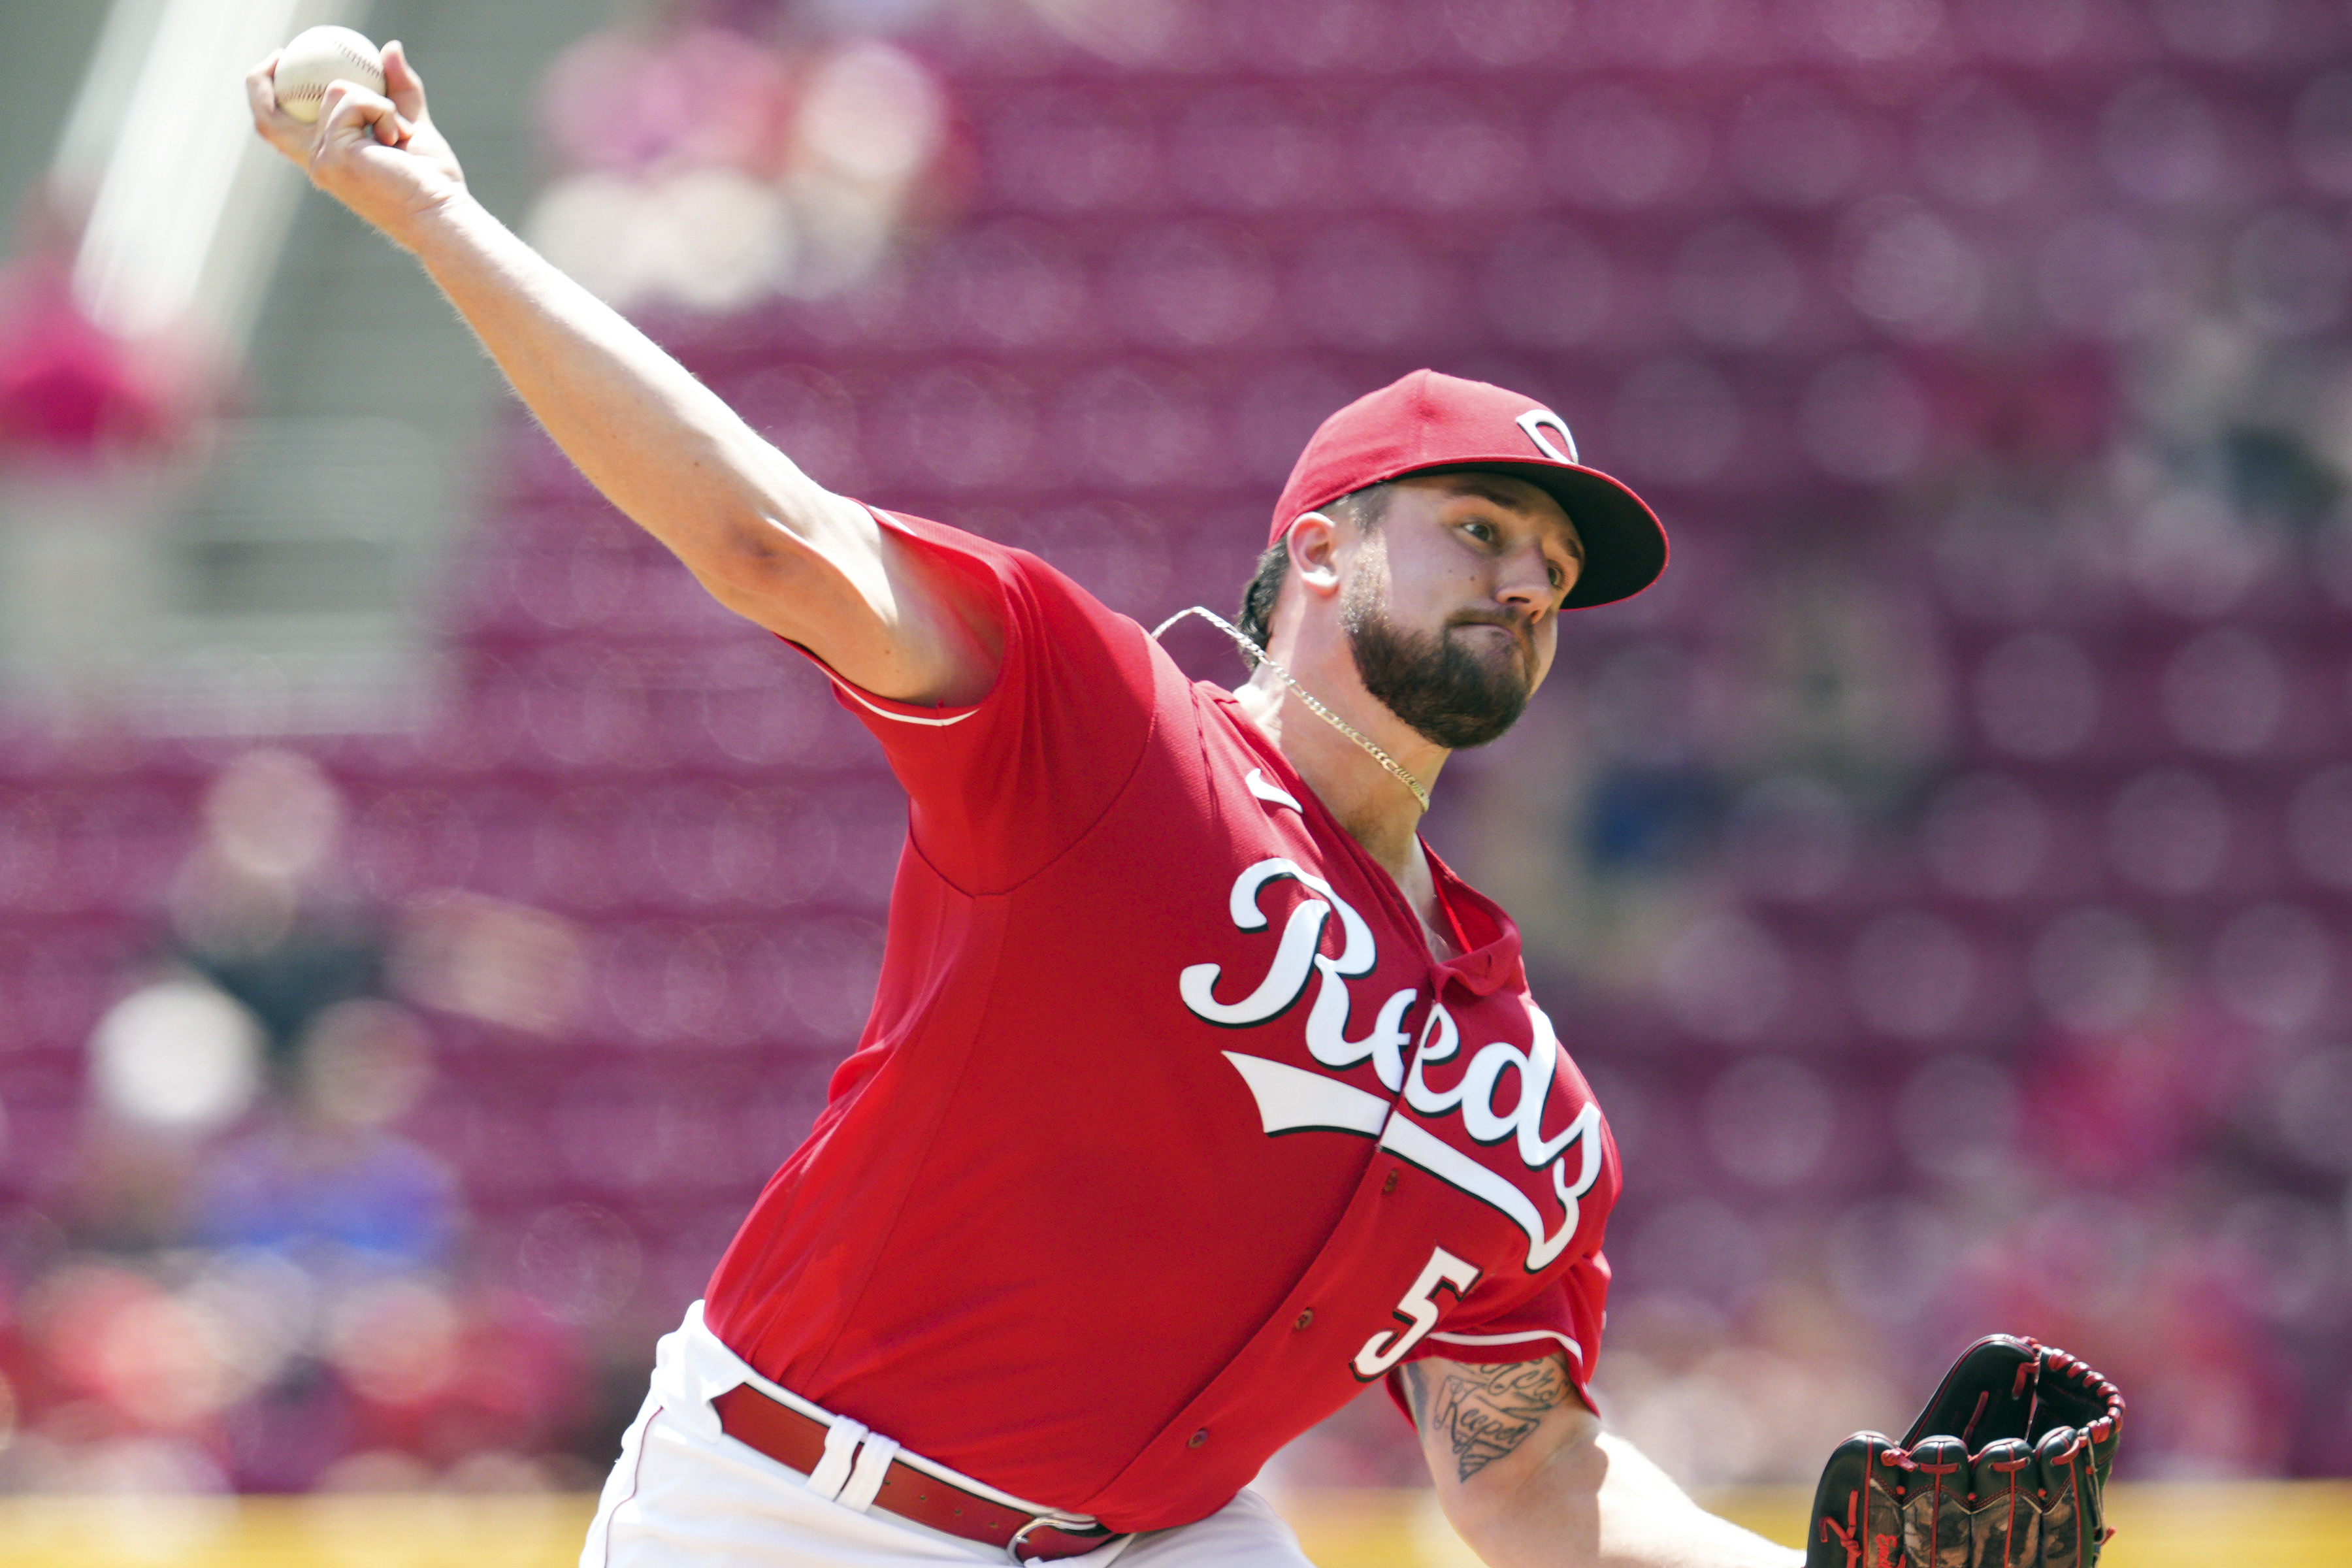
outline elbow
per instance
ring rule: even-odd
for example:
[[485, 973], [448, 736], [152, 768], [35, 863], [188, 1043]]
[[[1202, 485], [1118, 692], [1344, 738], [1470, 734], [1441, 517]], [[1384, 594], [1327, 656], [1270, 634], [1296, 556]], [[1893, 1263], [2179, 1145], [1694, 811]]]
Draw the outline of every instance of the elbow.
[[809, 566], [806, 546], [768, 521], [752, 513], [711, 527], [691, 551], [677, 551], [680, 559], [712, 598], [734, 613], [765, 623], [777, 605], [792, 603], [795, 595], [795, 584], [804, 581]]
[[806, 543], [756, 509], [747, 508], [716, 523], [701, 553], [705, 558], [697, 569], [728, 582], [754, 585], [769, 583], [795, 570], [808, 552]]
[[1567, 1424], [1542, 1435], [1543, 1439], [1452, 1485], [1450, 1477], [1439, 1477], [1438, 1496], [1448, 1523], [1478, 1560], [1493, 1568], [1580, 1568], [1602, 1562], [1601, 1492], [1610, 1469], [1607, 1456], [1597, 1441], [1598, 1422]]
[[708, 591], [725, 607], [779, 630], [775, 616], [865, 598], [857, 584], [859, 562], [879, 557], [879, 532], [862, 507], [809, 486], [805, 495], [762, 492], [730, 504], [700, 533], [692, 554], [679, 553]]
[[[1481, 1564], [1512, 1563], [1517, 1560], [1508, 1518], [1485, 1496], [1468, 1496], [1448, 1488], [1439, 1493], [1440, 1507], [1448, 1526]], [[1567, 1561], [1578, 1563], [1585, 1560], [1570, 1551]]]
[[867, 600], [854, 574], [839, 560], [840, 552], [805, 537], [799, 530], [756, 511], [730, 521], [714, 531], [686, 563], [709, 594], [724, 608], [792, 640], [807, 644], [821, 626], [834, 626], [864, 606]]
[[1473, 1557], [1489, 1568], [1599, 1568], [1604, 1560], [1598, 1517], [1562, 1508], [1560, 1499], [1551, 1498], [1538, 1507], [1507, 1510], [1474, 1505], [1464, 1507], [1461, 1500], [1446, 1499], [1442, 1504], [1447, 1523]]

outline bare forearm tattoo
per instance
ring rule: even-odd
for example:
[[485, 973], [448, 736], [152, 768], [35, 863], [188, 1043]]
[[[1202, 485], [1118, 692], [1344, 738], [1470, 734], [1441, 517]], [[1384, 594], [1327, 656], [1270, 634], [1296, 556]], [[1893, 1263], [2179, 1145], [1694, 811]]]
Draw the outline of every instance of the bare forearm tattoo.
[[1403, 1368], [1408, 1404], [1424, 1437], [1440, 1436], [1450, 1446], [1461, 1479], [1465, 1481], [1486, 1466], [1512, 1453], [1535, 1431], [1547, 1414], [1574, 1397], [1563, 1368], [1557, 1357], [1539, 1362], [1487, 1365], [1419, 1362]]

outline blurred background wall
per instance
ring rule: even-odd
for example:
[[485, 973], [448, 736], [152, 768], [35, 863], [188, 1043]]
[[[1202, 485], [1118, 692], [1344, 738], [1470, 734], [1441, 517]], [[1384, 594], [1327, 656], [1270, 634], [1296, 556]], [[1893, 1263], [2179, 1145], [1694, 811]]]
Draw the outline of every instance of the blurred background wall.
[[[1662, 511], [1676, 562], [1657, 589], [1566, 626], [1555, 677], [1517, 733], [1450, 766], [1431, 839], [1521, 919], [1539, 993], [1613, 1121], [1628, 1168], [1601, 1388], [1611, 1417], [1692, 1483], [1801, 1482], [1845, 1431], [1901, 1421], [1960, 1342], [1996, 1327], [2074, 1348], [2131, 1393], [2125, 1472], [2149, 1479], [2352, 1472], [2352, 521], [2342, 502], [2351, 444], [2352, 8], [2336, 0], [759, 0], [667, 4], [14, 3], [0, 65], [0, 179], [16, 218], [0, 328], [0, 1487], [35, 1490], [593, 1487], [651, 1361], [762, 1180], [803, 1134], [869, 1002], [902, 804], [866, 740], [797, 660], [714, 606], [538, 435], [412, 264], [245, 145], [236, 73], [300, 20], [405, 38], [483, 199], [666, 343], [826, 485], [1035, 549], [1139, 619], [1234, 603], [1291, 458], [1325, 413], [1422, 363], [1528, 391]], [[1375, 1394], [1277, 1459], [1275, 1487], [1413, 1484], [1408, 1433]], [[167, 88], [206, 126], [163, 163], [126, 126]], [[254, 47], [193, 85], [148, 62], [187, 30]], [[1171, 648], [1199, 674], [1238, 678], [1213, 633], [1176, 630]], [[113, 181], [211, 214], [155, 232]]]

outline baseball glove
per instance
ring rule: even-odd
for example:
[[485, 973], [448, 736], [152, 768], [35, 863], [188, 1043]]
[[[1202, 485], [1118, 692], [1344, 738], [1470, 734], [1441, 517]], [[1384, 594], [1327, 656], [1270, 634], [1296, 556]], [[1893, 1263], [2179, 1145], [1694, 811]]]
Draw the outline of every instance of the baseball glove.
[[1899, 1445], [1876, 1432], [1859, 1432], [1836, 1447], [1824, 1468], [1808, 1525], [1806, 1568], [2093, 1568], [2109, 1534], [2102, 1500], [2125, 1404], [2116, 1386], [2074, 1356], [2029, 1340], [1994, 1334], [1964, 1351]]

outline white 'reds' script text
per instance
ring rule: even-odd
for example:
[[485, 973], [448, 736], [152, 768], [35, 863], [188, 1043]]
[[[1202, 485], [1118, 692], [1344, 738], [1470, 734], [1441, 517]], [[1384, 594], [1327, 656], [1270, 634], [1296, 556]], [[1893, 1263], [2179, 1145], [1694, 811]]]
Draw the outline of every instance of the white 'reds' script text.
[[[1230, 890], [1229, 911], [1237, 930], [1254, 932], [1271, 924], [1258, 902], [1267, 887], [1293, 879], [1313, 895], [1292, 908], [1265, 977], [1238, 1001], [1218, 1001], [1219, 964], [1196, 963], [1181, 971], [1178, 991], [1187, 1008], [1205, 1022], [1234, 1030], [1261, 1026], [1286, 1013], [1320, 976], [1304, 1033], [1315, 1061], [1339, 1071], [1369, 1062], [1390, 1094], [1402, 1092], [1403, 1106], [1332, 1078], [1244, 1053], [1225, 1052], [1255, 1095], [1267, 1135], [1317, 1129], [1375, 1137], [1382, 1147], [1506, 1215], [1528, 1235], [1527, 1270], [1536, 1273], [1557, 1258], [1577, 1230], [1580, 1199], [1600, 1177], [1603, 1157], [1598, 1107], [1589, 1102], [1559, 1131], [1547, 1137], [1540, 1125], [1564, 1054], [1547, 1016], [1527, 1000], [1532, 1036], [1526, 1049], [1500, 1040], [1475, 1048], [1457, 1083], [1441, 1089], [1428, 1083], [1428, 1070], [1461, 1054], [1461, 1034], [1449, 1010], [1433, 998], [1422, 1016], [1417, 1036], [1408, 1025], [1421, 998], [1417, 987], [1399, 990], [1381, 1000], [1367, 1033], [1349, 1037], [1355, 1001], [1348, 982], [1373, 972], [1379, 957], [1369, 923], [1324, 879], [1286, 858], [1271, 858], [1243, 869]], [[1432, 1119], [1458, 1112], [1472, 1141], [1489, 1146], [1508, 1142], [1528, 1171], [1546, 1170], [1562, 1215], [1551, 1225], [1520, 1185], [1447, 1143], [1402, 1111]], [[1324, 937], [1335, 913], [1341, 931], [1338, 957], [1323, 952]], [[1507, 1110], [1496, 1106], [1507, 1072], [1515, 1077], [1517, 1095]]]

